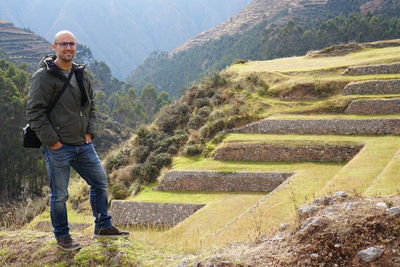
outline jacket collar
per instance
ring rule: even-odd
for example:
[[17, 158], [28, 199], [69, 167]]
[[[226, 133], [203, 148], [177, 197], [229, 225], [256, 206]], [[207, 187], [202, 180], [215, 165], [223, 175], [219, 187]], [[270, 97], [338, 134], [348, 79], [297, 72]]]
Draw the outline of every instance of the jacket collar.
[[[57, 58], [56, 55], [49, 55], [44, 57], [43, 57], [40, 62], [40, 67], [45, 68], [49, 71], [50, 71], [56, 74], [64, 76], [64, 75], [61, 70], [54, 62], [56, 59]], [[83, 72], [86, 66], [85, 64], [77, 64], [73, 62], [72, 66], [72, 70], [73, 70], [76, 72]]]

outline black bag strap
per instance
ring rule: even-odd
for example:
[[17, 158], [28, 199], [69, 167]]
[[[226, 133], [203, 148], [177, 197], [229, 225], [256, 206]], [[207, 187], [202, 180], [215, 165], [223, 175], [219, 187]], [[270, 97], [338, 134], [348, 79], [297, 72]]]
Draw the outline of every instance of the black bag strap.
[[62, 95], [65, 91], [71, 79], [73, 74], [74, 74], [74, 69], [72, 68], [70, 73], [69, 74], [67, 78], [67, 80], [64, 84], [62, 89], [58, 92], [54, 99], [52, 103], [50, 103], [47, 109], [47, 114], [49, 114], [55, 106], [58, 101]]

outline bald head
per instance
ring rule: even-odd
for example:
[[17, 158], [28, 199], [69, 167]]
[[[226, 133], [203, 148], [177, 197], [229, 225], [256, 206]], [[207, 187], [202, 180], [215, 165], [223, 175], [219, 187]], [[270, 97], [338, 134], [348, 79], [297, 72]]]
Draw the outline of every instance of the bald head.
[[67, 70], [71, 69], [73, 60], [75, 56], [77, 46], [76, 39], [73, 33], [64, 30], [57, 33], [54, 38], [54, 43], [52, 44], [52, 48], [55, 53], [56, 57], [55, 63], [58, 67], [62, 69]]
[[70, 37], [74, 39], [76, 42], [76, 38], [75, 35], [71, 32], [66, 30], [62, 30], [62, 31], [57, 32], [54, 37], [54, 43], [55, 43], [59, 42], [61, 38], [66, 37]]

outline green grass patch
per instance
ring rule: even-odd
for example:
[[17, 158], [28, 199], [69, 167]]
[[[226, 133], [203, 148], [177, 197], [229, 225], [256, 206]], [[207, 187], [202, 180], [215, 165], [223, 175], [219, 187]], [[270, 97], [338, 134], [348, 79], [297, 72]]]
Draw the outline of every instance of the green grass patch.
[[382, 172], [372, 183], [363, 194], [365, 196], [381, 196], [383, 197], [395, 195], [400, 195], [400, 149], [389, 162]]
[[224, 197], [228, 196], [235, 193], [203, 192], [205, 191], [199, 192], [186, 191], [168, 192], [163, 192], [154, 190], [150, 188], [147, 188], [139, 194], [135, 196], [128, 198], [127, 201], [153, 202], [158, 203], [183, 203], [204, 204], [212, 202]]

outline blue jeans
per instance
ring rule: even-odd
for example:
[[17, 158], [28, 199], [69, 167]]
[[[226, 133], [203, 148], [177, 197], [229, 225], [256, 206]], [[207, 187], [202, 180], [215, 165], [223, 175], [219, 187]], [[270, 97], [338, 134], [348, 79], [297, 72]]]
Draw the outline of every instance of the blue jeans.
[[64, 237], [69, 235], [69, 231], [67, 213], [66, 202], [68, 199], [68, 186], [70, 175], [70, 167], [73, 167], [77, 172], [90, 186], [90, 201], [95, 221], [95, 229], [104, 229], [112, 226], [111, 217], [108, 213], [107, 208], [107, 188], [108, 182], [106, 174], [102, 166], [99, 158], [92, 144], [92, 143], [76, 146], [68, 145], [64, 144], [61, 148], [55, 150], [42, 146], [42, 148], [48, 172], [50, 183], [50, 212], [52, 225], [54, 229], [54, 233], [56, 238]]

